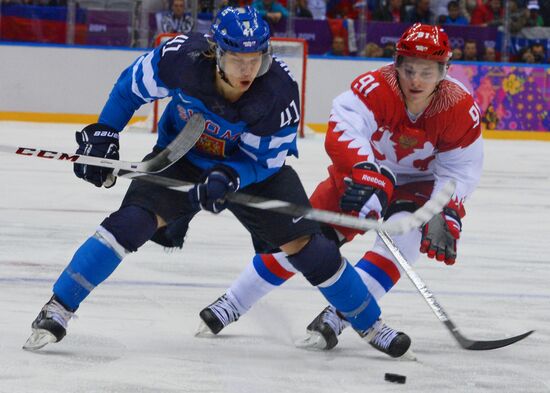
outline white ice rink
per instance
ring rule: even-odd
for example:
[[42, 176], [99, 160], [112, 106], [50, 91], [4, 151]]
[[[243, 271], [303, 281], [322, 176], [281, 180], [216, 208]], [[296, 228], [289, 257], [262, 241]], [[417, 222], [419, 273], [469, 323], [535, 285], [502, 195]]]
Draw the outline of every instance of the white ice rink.
[[[486, 163], [480, 186], [467, 205], [468, 210], [456, 265], [451, 267], [422, 258], [415, 267], [465, 336], [475, 339], [497, 339], [536, 329], [532, 336], [509, 347], [483, 353], [460, 349], [405, 276], [382, 304], [384, 317], [391, 326], [405, 330], [412, 338], [418, 362], [392, 360], [374, 350], [351, 331], [344, 332], [337, 348], [329, 352], [311, 352], [298, 349], [292, 343], [303, 336], [307, 323], [326, 305], [319, 293], [298, 276], [267, 297], [248, 314], [213, 339], [194, 338], [199, 311], [222, 293], [253, 255], [248, 235], [230, 214], [200, 213], [193, 221], [183, 250], [169, 253], [152, 243], [125, 259], [109, 280], [92, 293], [78, 311], [79, 318], [70, 322], [67, 338], [34, 354], [20, 349], [30, 333], [30, 324], [50, 296], [52, 284], [77, 249], [109, 212], [116, 210], [129, 183], [122, 178], [113, 190], [98, 189], [74, 177], [69, 164], [0, 153], [0, 393], [148, 392], [315, 393], [442, 392], [550, 392], [550, 142], [488, 140], [486, 144]], [[0, 123], [0, 143], [74, 152], [74, 132], [79, 126]], [[309, 192], [326, 174], [326, 159], [320, 134], [299, 141], [301, 160], [292, 160]], [[149, 151], [155, 140], [151, 134], [123, 134], [120, 158], [135, 161]], [[343, 253], [355, 262], [373, 242], [373, 234], [369, 234], [344, 247]], [[405, 386], [383, 381], [386, 371], [408, 376]]]

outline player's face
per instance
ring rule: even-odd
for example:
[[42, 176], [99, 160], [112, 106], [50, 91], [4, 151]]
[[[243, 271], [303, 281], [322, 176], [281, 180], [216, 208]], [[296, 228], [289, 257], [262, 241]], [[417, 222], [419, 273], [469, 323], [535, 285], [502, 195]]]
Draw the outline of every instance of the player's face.
[[262, 52], [246, 53], [225, 52], [224, 57], [224, 64], [223, 68], [226, 76], [232, 86], [237, 89], [243, 92], [247, 90], [251, 85], [259, 71], [262, 61]]
[[406, 100], [409, 102], [420, 102], [429, 99], [441, 78], [439, 64], [435, 61], [428, 60], [410, 57], [404, 57], [403, 61], [397, 69], [399, 78], [399, 83]]

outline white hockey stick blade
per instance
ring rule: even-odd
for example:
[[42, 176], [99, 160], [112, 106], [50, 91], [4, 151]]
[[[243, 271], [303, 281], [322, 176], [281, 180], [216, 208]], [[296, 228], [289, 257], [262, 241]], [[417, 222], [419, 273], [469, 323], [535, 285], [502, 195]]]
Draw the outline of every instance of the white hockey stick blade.
[[29, 156], [53, 160], [67, 161], [68, 162], [110, 168], [114, 169], [117, 175], [134, 172], [149, 173], [156, 173], [165, 169], [182, 157], [192, 148], [199, 138], [204, 130], [205, 121], [201, 114], [193, 115], [184, 128], [178, 135], [161, 153], [149, 160], [137, 162], [114, 160], [97, 157], [60, 152], [35, 148], [9, 146], [0, 144], [0, 152], [7, 153], [14, 153], [23, 156]]
[[25, 350], [34, 351], [42, 348], [48, 344], [57, 342], [56, 338], [53, 334], [46, 330], [42, 329], [34, 329], [31, 335], [23, 346], [22, 348]]

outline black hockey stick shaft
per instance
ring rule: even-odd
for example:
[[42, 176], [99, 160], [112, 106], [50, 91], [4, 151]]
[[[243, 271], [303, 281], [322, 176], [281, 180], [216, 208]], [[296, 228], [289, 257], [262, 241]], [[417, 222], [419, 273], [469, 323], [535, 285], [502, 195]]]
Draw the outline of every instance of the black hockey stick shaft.
[[190, 119], [184, 128], [172, 142], [161, 152], [150, 160], [135, 162], [116, 160], [77, 154], [72, 154], [37, 148], [6, 146], [8, 145], [0, 145], [0, 152], [9, 153], [14, 153], [23, 156], [29, 156], [52, 160], [58, 160], [87, 165], [103, 167], [114, 169], [114, 175], [121, 176], [125, 174], [137, 172], [144, 173], [156, 173], [165, 169], [185, 155], [195, 144], [204, 130], [205, 121], [201, 114], [195, 114]]
[[491, 350], [507, 346], [519, 341], [527, 337], [534, 332], [533, 330], [513, 337], [503, 339], [486, 341], [478, 340], [472, 340], [467, 338], [461, 334], [458, 328], [452, 321], [441, 305], [437, 300], [434, 295], [424, 282], [408, 262], [395, 244], [387, 232], [383, 231], [378, 231], [378, 235], [395, 258], [408, 277], [434, 313], [450, 332], [461, 347], [468, 350]]
[[[328, 224], [352, 228], [364, 231], [373, 230], [383, 230], [393, 234], [399, 234], [407, 232], [425, 223], [435, 214], [439, 213], [449, 201], [455, 189], [455, 183], [449, 182], [427, 203], [410, 216], [398, 221], [390, 222], [381, 222], [340, 213], [303, 206], [296, 205], [285, 201], [270, 199], [249, 195], [242, 192], [230, 193], [226, 195], [227, 200], [233, 203], [259, 209], [272, 211], [296, 217], [300, 217]], [[176, 191], [185, 192], [189, 191], [196, 184], [155, 175], [139, 173], [126, 173], [122, 177], [153, 183]]]

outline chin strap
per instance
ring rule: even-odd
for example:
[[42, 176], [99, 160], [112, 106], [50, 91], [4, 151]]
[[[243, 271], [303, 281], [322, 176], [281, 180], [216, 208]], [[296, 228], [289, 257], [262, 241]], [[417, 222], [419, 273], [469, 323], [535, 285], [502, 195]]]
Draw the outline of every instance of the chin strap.
[[227, 78], [225, 73], [218, 64], [217, 66], [216, 64], [217, 70], [217, 71], [219, 74], [221, 79], [226, 83], [233, 88], [236, 86], [233, 86]]

